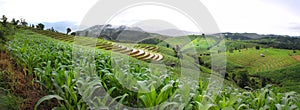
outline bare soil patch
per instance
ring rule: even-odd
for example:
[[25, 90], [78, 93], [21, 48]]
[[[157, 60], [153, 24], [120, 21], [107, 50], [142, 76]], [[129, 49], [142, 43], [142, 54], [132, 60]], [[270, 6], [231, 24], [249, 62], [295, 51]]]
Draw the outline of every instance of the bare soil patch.
[[[32, 75], [25, 75], [22, 68], [21, 67], [17, 67], [12, 58], [4, 51], [0, 51], [0, 70], [9, 72], [10, 73], [12, 74], [5, 76], [5, 81], [9, 82], [11, 85], [9, 88], [13, 93], [15, 95], [23, 98], [24, 100], [20, 102], [19, 103], [19, 109], [24, 110], [33, 110], [36, 103], [39, 99], [47, 94], [41, 92], [40, 86], [39, 83], [35, 82], [34, 83], [34, 79]], [[47, 110], [52, 108], [56, 105], [58, 105], [55, 102], [51, 101], [52, 102], [43, 103], [43, 104], [39, 106], [39, 110]]]
[[300, 55], [295, 55], [297, 56], [293, 56], [293, 57], [295, 60], [300, 61]]

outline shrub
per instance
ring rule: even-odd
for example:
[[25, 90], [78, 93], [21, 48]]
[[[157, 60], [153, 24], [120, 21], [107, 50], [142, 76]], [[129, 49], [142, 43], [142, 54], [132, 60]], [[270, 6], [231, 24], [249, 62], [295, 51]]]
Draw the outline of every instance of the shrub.
[[255, 46], [256, 50], [260, 50], [260, 46]]

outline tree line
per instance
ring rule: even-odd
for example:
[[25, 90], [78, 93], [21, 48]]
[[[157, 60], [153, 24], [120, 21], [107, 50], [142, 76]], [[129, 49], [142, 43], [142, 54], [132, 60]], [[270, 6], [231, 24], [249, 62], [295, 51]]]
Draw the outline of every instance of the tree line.
[[[4, 15], [2, 15], [2, 18], [0, 20], [1, 25], [6, 28], [10, 27], [10, 25], [17, 27], [15, 28], [20, 28], [24, 27], [33, 28], [40, 30], [47, 30], [53, 32], [59, 32], [52, 27], [48, 29], [45, 29], [45, 25], [42, 23], [38, 23], [37, 25], [31, 24], [30, 24], [27, 22], [26, 21], [24, 18], [22, 18], [19, 20], [18, 20], [14, 18], [11, 18], [13, 19], [9, 22], [8, 23], [8, 18]], [[74, 35], [75, 37], [76, 33], [77, 32], [72, 32], [71, 28], [67, 27], [69, 28], [66, 28], [66, 33], [67, 35], [71, 34], [69, 35]], [[5, 34], [5, 32], [2, 32], [6, 30], [2, 29], [0, 31], [0, 35]]]

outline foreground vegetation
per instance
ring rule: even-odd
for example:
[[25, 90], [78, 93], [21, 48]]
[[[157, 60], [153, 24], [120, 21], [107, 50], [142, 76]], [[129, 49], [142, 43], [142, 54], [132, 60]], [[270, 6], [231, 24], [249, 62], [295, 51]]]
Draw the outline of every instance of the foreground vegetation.
[[[36, 108], [41, 102], [54, 98], [58, 100], [59, 108], [68, 109], [95, 109], [100, 107], [123, 108], [127, 106], [140, 108], [151, 107], [163, 109], [223, 109], [244, 109], [251, 108], [256, 109], [260, 108], [271, 109], [297, 109], [299, 106], [299, 97], [296, 92], [280, 93], [276, 88], [270, 87], [249, 91], [232, 87], [228, 85], [224, 86], [220, 91], [210, 91], [209, 87], [212, 81], [205, 79], [199, 79], [196, 87], [190, 87], [182, 80], [170, 68], [165, 72], [149, 68], [141, 63], [135, 62], [126, 63], [118, 69], [114, 69], [111, 65], [117, 62], [111, 59], [109, 52], [105, 51], [97, 51], [84, 47], [73, 48], [74, 45], [55, 40], [29, 31], [21, 31], [13, 37], [13, 40], [7, 43], [9, 52], [16, 62], [18, 66], [24, 67], [24, 72], [28, 75], [33, 75], [38, 82], [42, 85], [42, 90], [48, 94], [37, 103]], [[131, 88], [124, 87], [121, 83], [129, 84]], [[100, 94], [106, 90], [108, 94]], [[117, 101], [123, 104], [115, 103]], [[132, 81], [132, 78], [137, 79]], [[189, 91], [193, 92], [191, 95]], [[155, 105], [162, 104], [159, 106]]]
[[276, 70], [264, 72], [259, 72], [254, 75], [257, 77], [263, 77], [270, 80], [265, 81], [267, 82], [265, 83], [274, 83], [278, 85], [282, 90], [280, 91], [295, 91], [299, 93], [300, 93], [300, 88], [299, 90], [300, 85], [299, 81], [300, 79], [299, 75], [300, 73], [300, 69], [299, 71], [300, 65], [300, 64], [295, 64], [291, 66], [289, 66], [289, 67]]
[[[73, 37], [67, 35], [53, 39], [50, 31], [50, 35], [43, 35], [30, 31], [33, 29], [26, 27], [16, 27], [8, 23], [4, 26], [0, 25], [1, 39], [1, 51], [8, 55], [7, 59], [14, 60], [12, 64], [4, 70], [0, 69], [0, 99], [0, 107], [11, 109], [20, 109], [16, 105], [23, 101], [18, 94], [11, 93], [16, 89], [34, 93], [39, 90], [38, 95], [45, 95], [34, 103], [34, 109], [45, 109], [45, 107], [53, 107], [53, 109], [68, 109], [72, 110], [99, 109], [130, 109], [137, 108], [160, 109], [209, 109], [213, 110], [228, 109], [271, 109], [296, 110], [300, 108], [300, 97], [298, 93], [288, 91], [296, 90], [298, 86], [297, 78], [299, 64], [290, 57], [298, 53], [288, 54], [289, 50], [271, 49], [249, 49], [240, 53], [237, 46], [241, 47], [241, 42], [233, 43], [230, 47], [235, 50], [226, 52], [230, 55], [227, 64], [228, 71], [225, 75], [225, 79], [214, 71], [207, 69], [212, 67], [210, 59], [226, 53], [215, 49], [212, 47], [220, 44], [216, 36], [206, 40], [203, 35], [199, 38], [196, 36], [189, 36], [193, 41], [184, 43], [188, 45], [177, 46], [179, 51], [181, 47], [185, 51], [191, 52], [192, 46], [197, 46], [196, 53], [186, 54], [182, 54], [183, 60], [180, 60], [178, 53], [174, 53], [169, 45], [164, 43], [158, 46], [147, 44], [141, 44], [134, 47], [144, 49], [149, 49], [149, 51], [158, 52], [165, 56], [162, 62], [150, 62], [142, 61], [132, 57], [111, 51], [111, 49], [96, 49], [91, 47], [79, 45], [74, 41]], [[251, 53], [259, 54], [266, 51], [264, 59], [259, 56], [253, 57], [263, 60], [262, 67], [268, 67], [262, 69], [256, 70], [254, 65], [247, 66], [244, 62], [234, 62], [234, 59], [242, 59], [245, 55], [249, 55], [249, 59], [245, 60], [251, 62]], [[260, 78], [261, 84], [257, 89], [247, 85], [254, 84], [249, 82], [251, 77], [255, 81]], [[25, 89], [16, 88], [24, 86], [16, 86], [23, 77], [27, 80]], [[182, 69], [179, 65], [172, 66], [173, 62], [180, 63], [188, 63], [194, 66], [185, 65]], [[289, 87], [283, 90], [282, 87], [267, 85], [274, 82], [284, 87]], [[180, 44], [176, 38], [168, 40], [168, 43], [173, 42]], [[276, 64], [278, 57], [282, 58], [283, 63]], [[23, 75], [19, 79], [9, 80], [17, 75]], [[206, 54], [213, 49], [214, 55]], [[79, 37], [79, 41], [85, 40], [88, 38]], [[251, 42], [248, 46], [258, 46]], [[196, 54], [198, 51], [202, 51], [201, 55]], [[253, 71], [249, 77], [248, 71]], [[66, 41], [65, 37], [70, 37]], [[289, 67], [277, 69], [285, 66]], [[265, 77], [266, 81], [262, 82]], [[183, 37], [179, 39], [187, 39]], [[130, 44], [123, 44], [130, 46]]]

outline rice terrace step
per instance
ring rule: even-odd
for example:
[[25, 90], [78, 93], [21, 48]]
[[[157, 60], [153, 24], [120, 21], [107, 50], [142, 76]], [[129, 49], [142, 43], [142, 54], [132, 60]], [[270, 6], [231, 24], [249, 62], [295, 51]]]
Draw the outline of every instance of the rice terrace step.
[[69, 36], [62, 34], [55, 34], [48, 32], [37, 30], [33, 30], [33, 31], [43, 35], [48, 36], [55, 39], [67, 42], [74, 42], [75, 37], [77, 37], [75, 42], [77, 46], [78, 45], [86, 46], [91, 47], [96, 47], [97, 49], [112, 50], [112, 51], [120, 53], [125, 54], [143, 61], [148, 60], [154, 61], [157, 62], [162, 61], [164, 58], [164, 56], [159, 53], [157, 53], [158, 47], [154, 46], [139, 46], [139, 45], [134, 48], [130, 48], [119, 44], [106, 41], [93, 42], [89, 42], [90, 40], [94, 40], [85, 37], [73, 36]]

